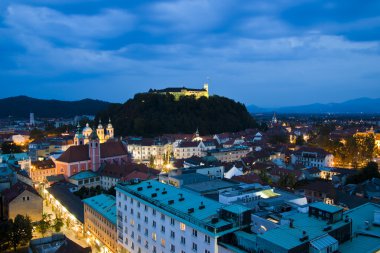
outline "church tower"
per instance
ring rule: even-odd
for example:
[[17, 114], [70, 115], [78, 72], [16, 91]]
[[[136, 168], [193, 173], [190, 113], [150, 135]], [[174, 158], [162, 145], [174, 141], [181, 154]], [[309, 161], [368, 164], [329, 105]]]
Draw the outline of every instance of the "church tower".
[[114, 129], [111, 123], [111, 119], [109, 119], [109, 125], [108, 123], [106, 131], [107, 133], [108, 139], [113, 139], [114, 137]]
[[80, 125], [78, 121], [77, 129], [76, 133], [74, 137], [74, 145], [82, 145], [84, 144], [84, 140], [81, 129], [80, 130]]
[[96, 171], [98, 170], [101, 164], [100, 163], [100, 141], [97, 135], [96, 131], [92, 131], [92, 133], [89, 137], [89, 155], [91, 162], [91, 170]]
[[101, 120], [99, 120], [99, 124], [96, 131], [100, 141], [100, 143], [104, 143], [105, 141], [105, 136], [104, 129], [101, 123]]

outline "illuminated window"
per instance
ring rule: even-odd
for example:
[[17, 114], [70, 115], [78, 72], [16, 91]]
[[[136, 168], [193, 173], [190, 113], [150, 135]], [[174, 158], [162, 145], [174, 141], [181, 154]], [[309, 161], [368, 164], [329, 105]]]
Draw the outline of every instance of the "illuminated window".
[[180, 229], [181, 231], [185, 231], [186, 229], [186, 225], [184, 223], [180, 223]]
[[161, 244], [164, 248], [166, 243], [165, 239], [161, 239]]

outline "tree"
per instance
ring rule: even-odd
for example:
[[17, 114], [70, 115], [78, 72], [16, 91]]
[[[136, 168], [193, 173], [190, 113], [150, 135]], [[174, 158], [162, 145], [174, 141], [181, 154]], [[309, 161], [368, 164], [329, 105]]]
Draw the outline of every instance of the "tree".
[[369, 162], [363, 169], [362, 167], [361, 174], [365, 175], [368, 179], [375, 177], [380, 178], [380, 172], [379, 174], [378, 164], [375, 162]]
[[37, 231], [43, 236], [45, 235], [50, 228], [51, 226], [51, 222], [50, 220], [51, 214], [46, 214], [45, 212], [42, 216], [42, 218], [38, 223], [36, 227]]
[[153, 155], [151, 155], [150, 157], [149, 164], [150, 169], [151, 168], [155, 168], [155, 160]]
[[55, 232], [57, 232], [57, 233], [61, 231], [61, 227], [62, 228], [64, 224], [62, 218], [60, 218], [56, 217], [53, 222], [52, 228], [53, 227]]
[[15, 252], [18, 245], [21, 244], [23, 245], [28, 243], [32, 238], [32, 234], [33, 228], [30, 218], [27, 216], [17, 215], [14, 220], [10, 220], [9, 223], [9, 241]]
[[302, 135], [298, 135], [300, 136], [297, 136], [296, 141], [296, 145], [297, 145], [301, 146], [305, 144], [305, 143], [304, 139]]
[[19, 153], [23, 152], [21, 147], [15, 144], [14, 142], [6, 141], [7, 142], [3, 142], [1, 146], [2, 153], [5, 154]]
[[43, 131], [40, 130], [36, 128], [35, 128], [31, 130], [30, 133], [30, 139], [35, 140], [40, 140], [44, 138], [44, 134]]
[[1, 221], [0, 226], [0, 251], [4, 251], [8, 249], [10, 246], [10, 236], [11, 224], [10, 220], [4, 220], [6, 221]]

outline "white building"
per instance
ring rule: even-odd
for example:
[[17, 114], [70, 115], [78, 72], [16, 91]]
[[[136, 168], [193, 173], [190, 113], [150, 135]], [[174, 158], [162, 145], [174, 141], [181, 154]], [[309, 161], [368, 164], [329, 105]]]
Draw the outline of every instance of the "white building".
[[333, 162], [334, 156], [326, 151], [320, 148], [303, 147], [291, 154], [291, 163], [294, 164], [301, 164], [305, 166], [306, 167], [315, 167], [319, 168], [328, 167], [333, 167]]
[[202, 142], [198, 141], [181, 141], [183, 142], [179, 142], [178, 145], [173, 148], [174, 158], [179, 159], [184, 159], [189, 158], [193, 156], [196, 156], [201, 157], [202, 155]]
[[205, 253], [218, 252], [218, 241], [224, 235], [240, 229], [244, 227], [249, 227], [250, 219], [250, 209], [240, 205], [235, 205], [225, 206], [215, 201], [195, 194], [188, 191], [179, 189], [156, 181], [151, 180], [132, 185], [119, 183], [116, 187], [117, 217], [118, 243], [123, 248], [122, 252], [147, 252], [151, 253], [164, 252], [174, 252], [183, 253], [194, 252]]

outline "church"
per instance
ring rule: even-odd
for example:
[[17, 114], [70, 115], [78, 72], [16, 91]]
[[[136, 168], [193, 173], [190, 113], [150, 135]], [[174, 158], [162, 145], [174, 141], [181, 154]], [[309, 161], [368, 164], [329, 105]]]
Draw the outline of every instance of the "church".
[[56, 166], [57, 174], [63, 174], [67, 178], [81, 171], [91, 170], [95, 172], [98, 171], [101, 165], [106, 162], [110, 164], [116, 163], [117, 165], [128, 161], [128, 155], [127, 144], [122, 141], [114, 139], [114, 130], [110, 121], [105, 130], [99, 121], [98, 128], [93, 130], [87, 123], [85, 128], [81, 131], [79, 126], [74, 138], [74, 145], [69, 147], [66, 151], [59, 156], [54, 162]]
[[99, 139], [100, 143], [103, 143], [110, 139], [114, 139], [114, 129], [112, 125], [111, 121], [109, 118], [109, 122], [105, 130], [100, 120], [96, 130], [94, 130], [90, 127], [88, 123], [86, 125], [81, 132], [79, 122], [77, 127], [77, 131], [74, 137], [74, 145], [81, 145], [88, 144], [89, 142], [89, 138], [93, 132], [94, 131], [96, 131], [96, 133]]

